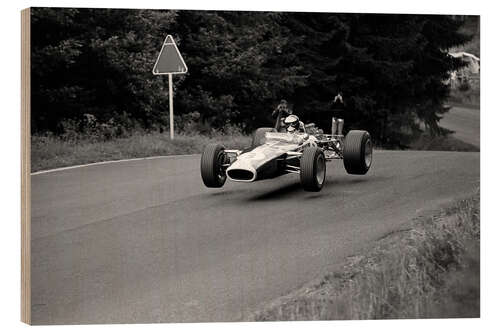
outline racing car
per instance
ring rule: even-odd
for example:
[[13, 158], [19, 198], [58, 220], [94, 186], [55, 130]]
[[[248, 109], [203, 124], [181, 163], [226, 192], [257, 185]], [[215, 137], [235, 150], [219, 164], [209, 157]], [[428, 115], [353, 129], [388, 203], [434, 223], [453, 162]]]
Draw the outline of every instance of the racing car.
[[351, 130], [345, 135], [324, 134], [312, 124], [303, 126], [304, 131], [292, 133], [280, 131], [280, 126], [283, 122], [278, 121], [274, 128], [258, 128], [253, 135], [251, 146], [244, 150], [227, 149], [219, 144], [210, 144], [206, 146], [201, 156], [201, 176], [204, 184], [210, 188], [219, 188], [223, 186], [228, 178], [236, 182], [252, 182], [272, 178], [291, 173], [299, 175], [301, 184], [305, 191], [317, 192], [321, 190], [325, 182], [326, 176], [326, 162], [334, 160], [343, 160], [344, 166], [348, 174], [365, 175], [371, 167], [373, 146], [369, 132], [362, 130]]

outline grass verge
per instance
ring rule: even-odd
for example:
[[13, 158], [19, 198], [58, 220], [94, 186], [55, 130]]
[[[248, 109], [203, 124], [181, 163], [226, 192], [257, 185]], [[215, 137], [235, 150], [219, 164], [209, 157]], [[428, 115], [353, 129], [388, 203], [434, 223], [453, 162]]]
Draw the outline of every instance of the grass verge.
[[479, 248], [480, 236], [479, 191], [474, 197], [456, 202], [453, 206], [432, 217], [414, 221], [409, 229], [390, 234], [378, 241], [373, 249], [364, 254], [350, 257], [340, 272], [331, 273], [313, 282], [286, 296], [279, 298], [252, 315], [248, 320], [267, 321], [292, 320], [341, 320], [405, 318], [441, 318], [480, 317], [480, 290], [479, 281], [480, 265]]
[[[215, 134], [210, 136], [198, 134], [176, 134], [174, 142], [170, 140], [167, 133], [136, 133], [128, 137], [111, 139], [107, 141], [83, 138], [75, 139], [65, 139], [52, 135], [31, 135], [31, 167], [32, 172], [62, 167], [105, 161], [156, 156], [201, 153], [204, 146], [210, 143], [220, 143], [231, 149], [243, 149], [249, 146], [251, 141], [251, 136], [236, 133], [226, 134]], [[477, 147], [461, 141], [451, 136], [432, 137], [424, 133], [410, 145], [410, 149], [421, 150], [468, 151], [480, 151]]]
[[210, 143], [220, 143], [229, 148], [242, 149], [250, 145], [251, 137], [239, 134], [206, 136], [200, 135], [187, 135], [177, 134], [174, 141], [170, 140], [168, 134], [153, 133], [151, 134], [135, 134], [129, 137], [100, 142], [89, 140], [63, 140], [54, 136], [39, 136], [33, 135], [31, 139], [31, 164], [32, 172], [67, 166], [122, 159], [154, 156], [201, 153], [204, 146]]
[[432, 136], [426, 133], [424, 133], [410, 144], [410, 149], [415, 150], [445, 151], [473, 152], [478, 152], [481, 150], [477, 146], [467, 143], [456, 138], [450, 134], [442, 136]]

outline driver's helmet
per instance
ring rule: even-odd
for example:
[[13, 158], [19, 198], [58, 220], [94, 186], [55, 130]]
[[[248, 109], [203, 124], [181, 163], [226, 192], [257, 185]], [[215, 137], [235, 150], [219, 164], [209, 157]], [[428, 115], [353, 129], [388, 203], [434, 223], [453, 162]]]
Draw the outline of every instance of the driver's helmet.
[[299, 118], [295, 115], [290, 115], [285, 118], [284, 122], [287, 132], [292, 133], [298, 130], [299, 130], [300, 124]]

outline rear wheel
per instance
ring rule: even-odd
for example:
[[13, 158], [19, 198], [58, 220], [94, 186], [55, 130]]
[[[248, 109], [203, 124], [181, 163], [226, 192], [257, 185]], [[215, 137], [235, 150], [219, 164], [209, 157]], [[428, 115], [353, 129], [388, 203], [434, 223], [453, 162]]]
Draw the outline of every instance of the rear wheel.
[[317, 147], [309, 147], [304, 150], [300, 162], [300, 178], [303, 189], [307, 191], [317, 192], [321, 190], [324, 184], [326, 176], [326, 162], [323, 150]]
[[224, 147], [219, 144], [208, 144], [205, 148], [202, 154], [201, 159], [201, 176], [204, 183], [207, 187], [215, 188], [219, 188], [223, 186], [225, 182], [227, 177], [225, 171], [224, 164], [228, 162], [228, 159], [224, 151]]
[[253, 149], [263, 144], [264, 143], [265, 133], [270, 132], [276, 132], [276, 130], [275, 128], [265, 127], [263, 128], [258, 128], [254, 133], [252, 140], [251, 149]]
[[372, 163], [373, 147], [370, 135], [367, 131], [357, 130], [351, 130], [345, 137], [343, 152], [344, 166], [346, 170], [349, 174], [354, 174], [363, 175], [367, 173], [370, 168]]

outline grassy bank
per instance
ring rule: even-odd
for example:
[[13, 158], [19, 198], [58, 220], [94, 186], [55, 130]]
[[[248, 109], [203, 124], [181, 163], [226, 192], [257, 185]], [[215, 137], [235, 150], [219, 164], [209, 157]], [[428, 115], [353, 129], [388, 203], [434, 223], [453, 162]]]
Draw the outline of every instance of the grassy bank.
[[406, 230], [390, 234], [378, 241], [373, 249], [364, 254], [348, 258], [343, 268], [337, 272], [329, 274], [265, 306], [259, 311], [253, 314], [249, 319], [263, 321], [290, 320], [376, 319], [393, 318], [430, 318], [479, 317], [479, 240], [480, 236], [479, 207], [479, 193], [473, 197], [457, 202], [451, 207], [434, 216], [416, 221]]
[[209, 143], [221, 143], [228, 147], [241, 149], [250, 145], [251, 138], [240, 134], [207, 136], [199, 135], [188, 135], [177, 134], [174, 141], [170, 141], [168, 133], [155, 133], [151, 134], [135, 134], [129, 137], [97, 142], [92, 140], [63, 140], [54, 136], [31, 136], [31, 162], [32, 172], [60, 167], [104, 161], [165, 155], [201, 153], [203, 147]]
[[[210, 143], [220, 143], [229, 148], [242, 149], [250, 146], [251, 136], [236, 133], [224, 134], [216, 133], [210, 136], [198, 134], [176, 134], [174, 142], [170, 140], [168, 133], [135, 133], [124, 138], [116, 138], [108, 140], [97, 139], [81, 135], [71, 139], [63, 138], [52, 135], [33, 135], [31, 139], [31, 162], [32, 172], [68, 166], [105, 161], [155, 156], [185, 154], [202, 153], [203, 147]], [[463, 142], [451, 136], [432, 137], [424, 133], [411, 144], [410, 149], [417, 150], [471, 151], [479, 151], [478, 147]]]
[[414, 140], [410, 145], [410, 150], [419, 150], [442, 151], [448, 151], [471, 152], [479, 152], [479, 147], [466, 142], [460, 140], [456, 138], [451, 134], [440, 136], [432, 136], [427, 133], [424, 133]]

